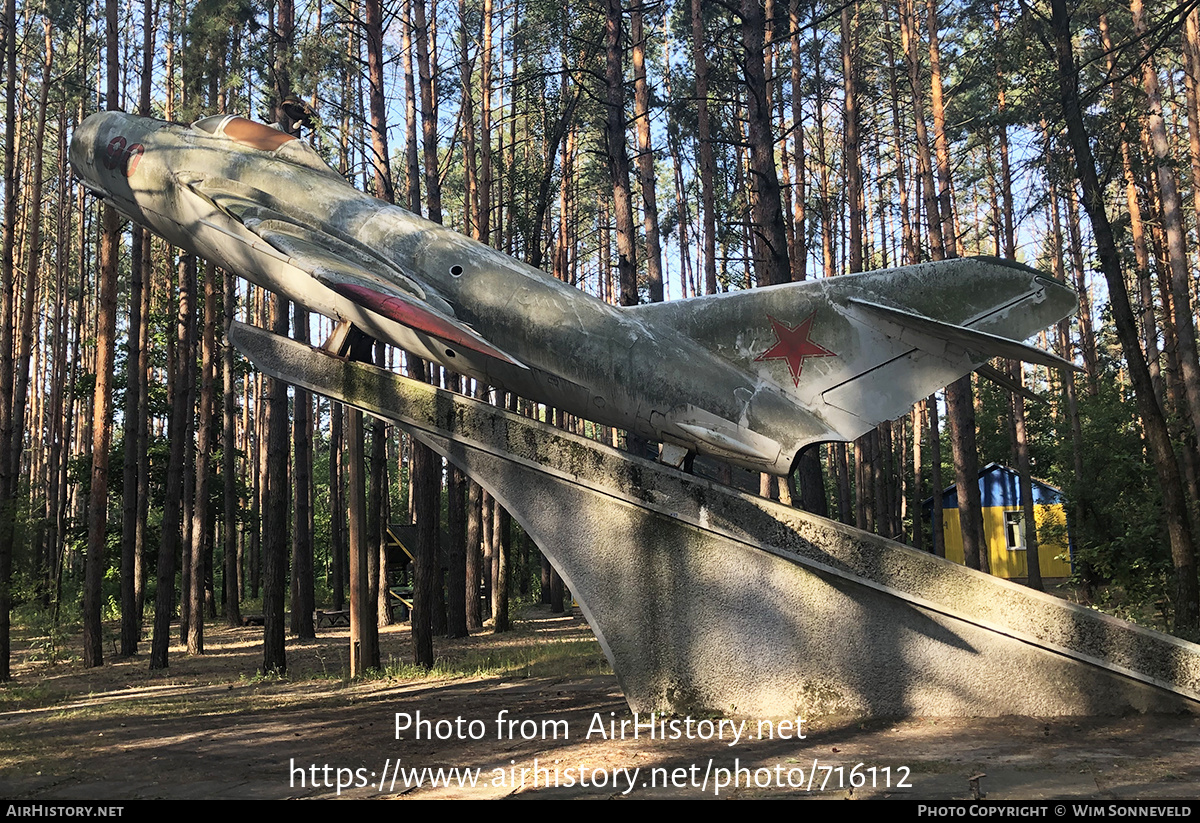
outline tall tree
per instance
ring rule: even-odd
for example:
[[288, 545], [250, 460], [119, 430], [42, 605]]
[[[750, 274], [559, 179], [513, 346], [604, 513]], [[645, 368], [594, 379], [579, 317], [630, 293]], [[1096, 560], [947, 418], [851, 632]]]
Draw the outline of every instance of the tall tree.
[[605, 56], [605, 105], [606, 109], [604, 142], [613, 193], [612, 197], [615, 216], [620, 296], [620, 305], [629, 306], [638, 304], [637, 269], [635, 243], [635, 233], [630, 185], [630, 167], [626, 142], [624, 59], [624, 18], [620, 0], [605, 0], [605, 26], [604, 30]]
[[[117, 272], [120, 226], [119, 215], [107, 204], [104, 208], [99, 263], [100, 292], [97, 337], [96, 381], [92, 413], [92, 452], [91, 483], [88, 506], [88, 541], [84, 593], [84, 665], [90, 667], [103, 664], [103, 647], [101, 633], [101, 585], [104, 571], [107, 523], [109, 451], [111, 439], [113, 361], [115, 351]], [[106, 33], [106, 108], [114, 112], [120, 108], [120, 89], [117, 0], [105, 0]]]
[[223, 543], [224, 561], [223, 565], [225, 612], [228, 625], [234, 627], [241, 625], [240, 601], [241, 595], [239, 554], [238, 481], [236, 475], [236, 390], [234, 370], [234, 351], [229, 335], [235, 313], [236, 304], [234, 274], [223, 272], [224, 343], [222, 347], [223, 403], [222, 469], [223, 481]]
[[188, 382], [181, 376], [188, 367], [191, 348], [191, 316], [194, 310], [195, 257], [187, 255], [179, 263], [179, 292], [175, 342], [175, 378], [172, 382], [172, 401], [169, 428], [169, 454], [158, 560], [154, 624], [150, 665], [151, 670], [167, 668], [170, 642], [170, 624], [174, 610], [175, 575], [176, 559], [181, 547], [181, 531], [183, 479], [186, 468], [186, 458], [188, 418]]
[[754, 231], [757, 241], [756, 260], [760, 262], [758, 282], [761, 286], [790, 282], [791, 272], [781, 202], [781, 194], [775, 158], [771, 100], [767, 82], [764, 44], [766, 23], [763, 6], [756, 0], [741, 0], [741, 36], [744, 53], [744, 75], [747, 111], [747, 134], [750, 146], [750, 170], [754, 194]]
[[199, 426], [196, 461], [195, 499], [192, 511], [190, 590], [185, 593], [189, 614], [188, 653], [203, 654], [204, 612], [205, 551], [211, 526], [209, 506], [210, 459], [215, 439], [214, 430], [216, 350], [215, 334], [216, 322], [216, 267], [209, 262], [204, 268], [204, 319], [201, 343], [201, 387], [198, 417]]
[[[433, 665], [433, 612], [441, 602], [441, 567], [438, 559], [441, 477], [441, 459], [428, 447], [414, 439], [412, 443], [411, 481], [417, 530], [417, 550], [415, 560], [414, 612], [412, 620], [414, 662], [427, 668]], [[442, 222], [441, 182], [438, 174], [437, 117], [433, 84], [435, 74], [429, 28], [426, 24], [424, 0], [412, 0], [413, 23], [416, 42], [421, 108], [427, 215], [434, 222]], [[433, 382], [429, 365], [416, 358], [410, 358], [410, 374], [420, 380]]]
[[1143, 83], [1148, 108], [1147, 125], [1154, 157], [1155, 170], [1162, 207], [1162, 226], [1166, 241], [1169, 279], [1173, 301], [1178, 360], [1182, 374], [1185, 399], [1180, 410], [1190, 421], [1193, 431], [1200, 437], [1200, 362], [1198, 358], [1194, 316], [1191, 298], [1191, 274], [1186, 251], [1183, 221], [1183, 206], [1174, 169], [1164, 116], [1159, 82], [1153, 55], [1148, 52], [1146, 23], [1142, 0], [1131, 0], [1134, 33], [1142, 45], [1141, 59]]
[[1129, 372], [1163, 498], [1164, 513], [1176, 575], [1175, 618], [1177, 631], [1194, 632], [1200, 623], [1200, 589], [1198, 585], [1194, 546], [1181, 480], [1165, 419], [1155, 397], [1149, 371], [1138, 341], [1138, 334], [1123, 275], [1116, 236], [1107, 214], [1103, 190], [1085, 124], [1079, 91], [1079, 79], [1073, 50], [1070, 15], [1065, 0], [1051, 0], [1050, 28], [1059, 90], [1059, 102], [1083, 195], [1083, 204], [1091, 222], [1101, 269], [1108, 285], [1113, 318]]
[[[288, 401], [286, 383], [273, 378], [264, 378], [266, 447], [265, 500], [263, 515], [263, 611], [264, 619], [263, 672], [285, 672], [287, 667], [285, 645], [285, 599], [288, 586], [288, 568], [290, 489], [288, 465]], [[294, 7], [291, 0], [277, 0], [275, 21], [277, 37], [272, 68], [274, 117], [283, 131], [290, 134], [294, 131], [294, 123], [284, 104], [291, 96], [291, 64], [295, 30]], [[277, 295], [270, 295], [267, 300], [273, 333], [287, 337], [290, 325], [288, 301]]]
[[[148, 461], [145, 424], [148, 415], [143, 413], [148, 401], [147, 354], [148, 335], [142, 329], [150, 323], [143, 310], [144, 294], [149, 289], [150, 235], [147, 230], [135, 227], [132, 234], [130, 292], [126, 372], [126, 393], [124, 429], [124, 455], [121, 578], [121, 656], [136, 655], [141, 631], [143, 589], [140, 585], [145, 547], [145, 527], [141, 512], [148, 503], [148, 489], [141, 472], [142, 465]], [[142, 58], [142, 76], [139, 91], [139, 113], [147, 117], [150, 113], [154, 36], [154, 2], [148, 2], [144, 4]]]
[[[312, 394], [298, 387], [294, 391], [293, 411], [294, 523], [292, 546], [291, 632], [301, 638], [314, 638], [315, 583], [313, 535], [310, 528], [313, 504], [313, 452], [311, 412]], [[296, 339], [307, 345], [310, 336], [308, 311], [298, 304], [293, 309], [293, 322]]]
[[346, 424], [347, 508], [351, 609], [354, 613], [351, 618], [350, 641], [350, 673], [352, 677], [361, 676], [367, 669], [378, 667], [378, 642], [374, 610], [371, 606], [366, 561], [367, 556], [365, 471], [364, 438], [362, 412], [348, 405], [345, 409]]
[[17, 202], [16, 161], [16, 108], [17, 86], [16, 73], [17, 17], [15, 0], [6, 0], [4, 22], [5, 74], [4, 209], [4, 221], [2, 229], [2, 259], [0, 263], [0, 398], [5, 398], [0, 404], [0, 683], [10, 680], [10, 625], [13, 548], [15, 533], [15, 497], [16, 479], [12, 469], [12, 409], [6, 398], [11, 398], [13, 375], [13, 298], [15, 263], [14, 258]]
[[[650, 92], [645, 64], [646, 40], [644, 19], [645, 9], [642, 0], [635, 0], [631, 13], [632, 60], [634, 75], [635, 118], [638, 150], [637, 161], [639, 184], [643, 200], [647, 272], [650, 302], [662, 302], [664, 295], [661, 246], [659, 237], [658, 214], [653, 148], [651, 144], [650, 103]], [[548, 155], [553, 156], [555, 152], [552, 148]]]
[[[287, 386], [283, 381], [272, 378], [264, 378], [264, 390], [266, 395], [265, 422], [267, 454], [265, 484], [267, 501], [264, 512], [263, 561], [263, 595], [264, 639], [262, 672], [267, 673], [282, 673], [286, 671], [284, 598], [288, 587], [289, 503]], [[284, 336], [288, 334], [289, 321], [286, 301], [272, 294], [269, 298], [273, 332]]]
[[710, 115], [709, 75], [702, 0], [691, 0], [691, 13], [692, 55], [696, 85], [697, 111], [701, 198], [702, 231], [705, 274], [705, 294], [717, 293], [715, 203], [714, 179], [716, 175]]

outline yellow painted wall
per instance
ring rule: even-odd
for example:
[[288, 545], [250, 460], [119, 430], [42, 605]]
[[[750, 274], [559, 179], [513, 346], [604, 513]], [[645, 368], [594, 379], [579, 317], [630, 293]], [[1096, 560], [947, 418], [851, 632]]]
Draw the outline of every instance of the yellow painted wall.
[[[1065, 512], [1061, 504], [1048, 505], [1035, 505], [1034, 510], [1038, 533], [1040, 565], [1043, 577], [1070, 577], [1071, 569], [1066, 545]], [[984, 533], [988, 548], [992, 574], [1003, 578], [1027, 577], [1026, 551], [1010, 551], [1007, 547], [1004, 529], [1004, 512], [1019, 511], [1019, 507], [990, 507], [983, 509]], [[963, 564], [964, 557], [958, 508], [944, 510], [944, 532], [947, 559]]]

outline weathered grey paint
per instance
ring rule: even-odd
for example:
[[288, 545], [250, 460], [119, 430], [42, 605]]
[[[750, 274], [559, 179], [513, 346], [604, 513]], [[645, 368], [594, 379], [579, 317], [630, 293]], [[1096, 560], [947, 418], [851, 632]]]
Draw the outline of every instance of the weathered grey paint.
[[652, 463], [520, 416], [364, 365], [348, 363], [252, 327], [237, 325], [233, 341], [261, 370], [395, 421], [466, 471], [500, 500], [551, 559], [578, 600], [618, 676], [631, 708], [638, 711], [715, 712], [764, 717], [845, 713], [861, 715], [1081, 715], [1200, 710], [1200, 647], [909, 549], [897, 543]]
[[996, 355], [1046, 362], [1048, 356], [1019, 342], [1071, 312], [1078, 303], [1071, 290], [1024, 266], [986, 258], [965, 259], [629, 308], [611, 306], [485, 245], [352, 188], [301, 141], [239, 118], [207, 118], [190, 127], [106, 111], [86, 118], [71, 139], [71, 163], [81, 181], [122, 212], [173, 242], [323, 315], [357, 325], [366, 332], [458, 372], [584, 417], [755, 470], [786, 475], [802, 447], [819, 441], [853, 440]]

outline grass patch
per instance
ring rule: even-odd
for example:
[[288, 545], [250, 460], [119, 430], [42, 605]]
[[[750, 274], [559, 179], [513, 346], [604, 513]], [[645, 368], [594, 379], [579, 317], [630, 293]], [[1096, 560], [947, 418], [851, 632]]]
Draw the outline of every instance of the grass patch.
[[439, 657], [430, 670], [413, 663], [390, 658], [378, 676], [398, 680], [411, 680], [427, 678], [452, 679], [471, 677], [562, 677], [611, 673], [611, 668], [594, 640], [544, 641], [531, 634], [517, 642], [490, 649], [468, 649], [465, 653], [451, 657]]
[[46, 705], [53, 702], [53, 695], [44, 684], [36, 682], [28, 685], [13, 683], [5, 684], [0, 690], [0, 710], [6, 711]]
[[79, 621], [56, 618], [50, 610], [43, 609], [32, 603], [26, 603], [13, 610], [11, 628], [14, 649], [23, 647], [30, 662], [43, 665], [54, 665], [75, 660], [76, 650], [72, 641], [80, 629]]
[[[553, 615], [535, 605], [522, 609], [512, 631], [498, 634], [483, 631], [468, 638], [435, 640], [437, 662], [430, 670], [410, 663], [411, 647], [407, 626], [390, 629], [380, 636], [385, 667], [360, 679], [349, 678], [349, 651], [344, 634], [320, 634], [315, 640], [289, 640], [287, 674], [261, 672], [261, 629], [207, 624], [205, 634], [206, 655], [186, 656], [173, 636], [168, 671], [149, 671], [148, 639], [141, 645], [141, 655], [130, 659], [107, 655], [103, 667], [85, 670], [81, 663], [82, 637], [31, 609], [13, 635], [18, 661], [15, 682], [0, 685], [0, 712], [43, 712], [42, 717], [59, 721], [97, 719], [116, 715], [147, 717], [184, 713], [221, 714], [283, 706], [299, 701], [334, 699], [344, 689], [373, 681], [410, 682], [475, 678], [557, 678], [611, 674], [611, 668], [585, 623], [576, 618]], [[37, 651], [39, 639], [55, 652], [44, 656]]]

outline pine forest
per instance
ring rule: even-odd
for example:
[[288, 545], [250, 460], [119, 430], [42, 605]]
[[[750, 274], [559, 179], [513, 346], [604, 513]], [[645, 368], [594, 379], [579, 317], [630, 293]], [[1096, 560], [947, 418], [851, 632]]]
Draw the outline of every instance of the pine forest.
[[[37, 623], [82, 633], [84, 665], [140, 654], [157, 670], [179, 655], [204, 653], [204, 626], [264, 616], [263, 672], [286, 670], [288, 637], [313, 637], [313, 610], [347, 608], [351, 547], [366, 544], [368, 593], [387, 623], [389, 528], [413, 522], [418, 566], [445, 545], [445, 572], [415, 581], [414, 663], [431, 666], [439, 638], [510, 627], [510, 604], [536, 597], [563, 606], [563, 583], [505, 510], [461, 472], [390, 425], [258, 373], [227, 342], [233, 319], [319, 346], [333, 322], [173, 247], [100, 203], [71, 173], [68, 148], [74, 131], [91, 112], [111, 109], [181, 123], [232, 113], [293, 132], [357, 188], [488, 244], [610, 303], [627, 306], [982, 254], [1022, 262], [1076, 289], [1078, 312], [1031, 342], [1076, 364], [1076, 373], [996, 360], [855, 442], [808, 448], [786, 480], [713, 464], [713, 478], [944, 556], [948, 531], [941, 490], [954, 487], [963, 561], [988, 572], [978, 473], [994, 463], [1061, 490], [1070, 536], [1069, 579], [1053, 581], [1054, 592], [1192, 640], [1200, 638], [1196, 537], [1200, 537], [1200, 378], [1195, 311], [1200, 263], [1200, 3], [1108, 5], [1082, 0], [849, 0], [841, 5], [790, 0], [282, 0], [264, 5], [235, 0], [6, 0], [4, 9], [3, 224], [0, 300], [0, 681], [9, 679], [13, 627]], [[634, 437], [482, 384], [368, 339], [366, 359], [624, 449], [645, 447]], [[1023, 522], [1028, 586], [1042, 587], [1038, 552], [1066, 552], [1037, 531], [1030, 501]], [[367, 637], [358, 670], [380, 664]]]

